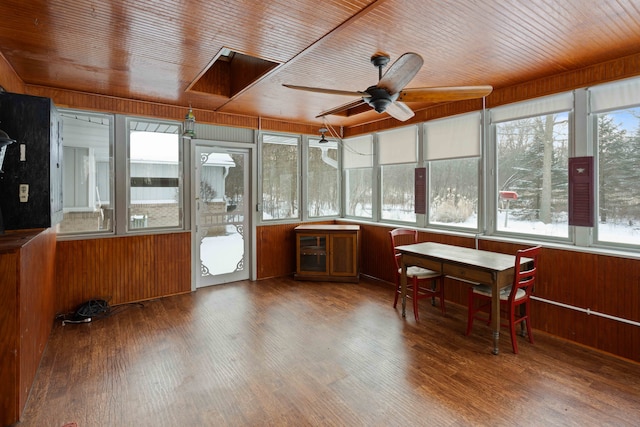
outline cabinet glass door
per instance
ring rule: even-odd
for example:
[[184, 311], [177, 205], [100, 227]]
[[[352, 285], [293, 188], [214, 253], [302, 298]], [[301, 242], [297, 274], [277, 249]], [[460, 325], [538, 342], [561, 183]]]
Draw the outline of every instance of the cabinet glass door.
[[298, 240], [299, 248], [299, 268], [300, 272], [304, 272], [327, 273], [327, 235], [300, 235]]

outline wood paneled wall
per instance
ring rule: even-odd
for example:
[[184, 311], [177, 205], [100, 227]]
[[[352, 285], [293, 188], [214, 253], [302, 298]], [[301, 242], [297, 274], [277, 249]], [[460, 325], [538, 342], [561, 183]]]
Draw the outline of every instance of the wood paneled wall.
[[54, 310], [54, 275], [56, 240], [55, 232], [51, 229], [34, 229], [8, 232], [1, 236], [3, 240], [0, 252], [0, 425], [8, 425], [18, 421], [25, 405], [51, 330]]
[[17, 74], [13, 68], [8, 62], [2, 53], [0, 53], [0, 85], [8, 92], [21, 93], [25, 93], [25, 86], [23, 82]]
[[58, 241], [57, 246], [56, 269], [56, 313], [69, 313], [83, 302], [95, 298], [107, 299], [111, 305], [191, 292], [191, 232], [168, 234], [131, 236], [81, 240]]
[[[30, 95], [52, 98], [57, 107], [79, 109], [129, 115], [141, 116], [172, 120], [183, 121], [187, 111], [186, 107], [108, 96], [78, 92], [62, 89], [31, 85], [25, 85], [25, 92]], [[318, 134], [318, 124], [297, 123], [274, 119], [247, 116], [194, 108], [193, 111], [199, 123], [205, 123], [243, 128], [258, 129], [301, 134]]]
[[20, 408], [24, 407], [49, 336], [54, 315], [54, 277], [56, 250], [56, 232], [50, 228], [41, 233], [22, 249], [20, 257], [20, 268], [21, 272], [19, 302], [20, 311], [19, 315], [20, 323], [19, 327], [21, 343], [20, 350], [20, 370], [19, 375], [21, 388], [20, 393]]
[[[535, 295], [540, 298], [633, 321], [640, 323], [640, 260], [575, 251], [543, 247], [540, 259], [540, 272], [535, 289]], [[640, 362], [640, 334], [637, 326], [540, 301], [534, 301], [532, 305], [532, 325], [534, 329], [632, 360]], [[294, 269], [295, 244], [292, 231], [295, 225], [260, 226], [258, 245], [260, 278], [275, 277], [290, 274]], [[392, 227], [371, 224], [359, 224], [361, 228], [361, 274], [380, 280], [382, 284], [389, 287], [391, 302], [394, 268], [388, 232]], [[476, 243], [474, 238], [421, 231], [418, 240], [436, 242], [474, 248]], [[448, 301], [465, 306], [467, 302], [467, 284], [447, 277], [445, 294]], [[480, 239], [478, 243], [479, 249], [511, 254], [520, 249], [535, 245], [527, 242], [517, 243], [500, 242]]]

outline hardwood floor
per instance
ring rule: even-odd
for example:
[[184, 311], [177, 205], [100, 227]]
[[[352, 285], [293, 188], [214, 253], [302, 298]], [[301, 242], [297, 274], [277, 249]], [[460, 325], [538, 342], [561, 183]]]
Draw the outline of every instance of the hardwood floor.
[[362, 281], [358, 284], [296, 282], [287, 278], [221, 285], [186, 294], [124, 307], [111, 317], [80, 325], [55, 324], [20, 426], [57, 426], [76, 421], [79, 427], [120, 426], [286, 426], [324, 425], [331, 426], [481, 426], [567, 426], [638, 425], [640, 418], [640, 366], [534, 332], [535, 346], [520, 337], [519, 356], [512, 353], [508, 335], [503, 332], [498, 356], [491, 355], [490, 329], [476, 322], [471, 337], [464, 336], [466, 308], [449, 303], [446, 316], [426, 301], [421, 305], [420, 322], [416, 323], [409, 307], [406, 320], [392, 306], [392, 290], [387, 286]]

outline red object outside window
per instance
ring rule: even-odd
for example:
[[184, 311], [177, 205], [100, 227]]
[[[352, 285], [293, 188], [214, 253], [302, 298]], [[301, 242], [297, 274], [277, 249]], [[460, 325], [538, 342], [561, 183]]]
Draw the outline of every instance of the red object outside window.
[[500, 191], [499, 194], [500, 198], [510, 200], [517, 200], [518, 196], [516, 192], [514, 191]]

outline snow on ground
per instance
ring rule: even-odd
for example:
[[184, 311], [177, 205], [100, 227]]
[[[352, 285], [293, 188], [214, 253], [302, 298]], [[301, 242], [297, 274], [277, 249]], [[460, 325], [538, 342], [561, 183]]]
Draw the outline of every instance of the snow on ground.
[[203, 263], [208, 268], [211, 275], [216, 275], [234, 272], [238, 263], [242, 259], [244, 252], [244, 241], [241, 235], [236, 231], [234, 226], [227, 226], [227, 233], [224, 235], [208, 237], [204, 238], [201, 244], [200, 250]]

